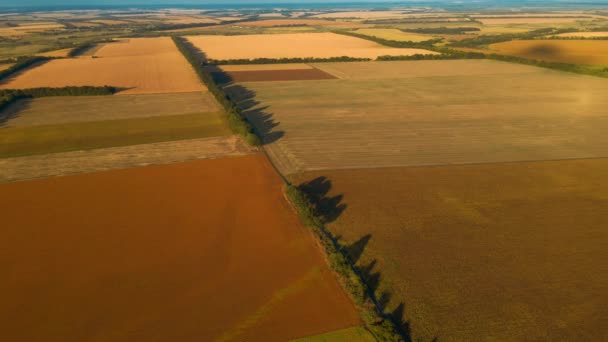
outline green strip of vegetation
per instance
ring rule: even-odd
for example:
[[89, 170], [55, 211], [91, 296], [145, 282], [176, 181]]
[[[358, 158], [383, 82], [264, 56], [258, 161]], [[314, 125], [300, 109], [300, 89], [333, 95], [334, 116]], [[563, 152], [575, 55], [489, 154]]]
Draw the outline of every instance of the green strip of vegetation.
[[575, 32], [579, 29], [569, 28], [558, 29], [554, 28], [543, 28], [523, 33], [517, 33], [494, 35], [482, 35], [472, 38], [454, 42], [453, 42], [448, 46], [455, 47], [460, 47], [477, 48], [484, 47], [491, 44], [515, 40], [525, 40], [536, 39], [539, 37], [544, 37], [548, 35], [555, 35], [563, 33]]
[[294, 206], [303, 224], [313, 231], [327, 254], [330, 266], [338, 275], [344, 288], [351, 296], [359, 309], [366, 327], [378, 341], [403, 341], [404, 337], [400, 333], [396, 325], [389, 316], [385, 314], [374, 294], [362, 279], [354, 264], [336, 238], [326, 227], [322, 218], [317, 215], [314, 205], [302, 190], [296, 186], [288, 184], [285, 190], [286, 196]]
[[476, 27], [445, 27], [440, 27], [418, 28], [412, 28], [400, 29], [401, 31], [406, 32], [412, 33], [429, 34], [464, 34], [469, 32], [473, 32], [480, 31], [480, 28]]
[[277, 64], [300, 63], [312, 63], [335, 62], [345, 62], [368, 61], [372, 60], [368, 58], [359, 58], [344, 56], [338, 56], [340, 57], [320, 58], [309, 57], [303, 58], [266, 58], [244, 59], [238, 59], [218, 60], [210, 59], [206, 62], [209, 64], [220, 65], [230, 65], [253, 64]]
[[203, 54], [186, 39], [182, 37], [172, 36], [173, 40], [179, 50], [193, 67], [200, 80], [206, 85], [209, 91], [223, 107], [225, 111], [227, 121], [230, 128], [233, 132], [244, 137], [245, 141], [252, 146], [256, 146], [261, 144], [260, 138], [256, 135], [253, 127], [243, 116], [240, 109], [231, 100], [224, 92], [222, 88], [217, 85], [208, 71], [204, 67], [207, 62]]
[[4, 80], [10, 77], [14, 74], [32, 66], [38, 63], [41, 63], [52, 59], [48, 57], [37, 56], [35, 57], [27, 57], [17, 58], [14, 65], [7, 69], [0, 71], [0, 81]]
[[77, 87], [73, 86], [71, 87], [50, 88], [48, 87], [40, 88], [18, 89], [4, 89], [0, 90], [0, 112], [15, 102], [20, 99], [54, 96], [102, 96], [111, 95], [120, 90], [118, 88], [107, 86], [102, 87], [84, 86]]
[[122, 146], [220, 136], [229, 134], [220, 115], [215, 113], [207, 115], [196, 113], [191, 114], [130, 119], [110, 120], [49, 125], [3, 128], [0, 137], [0, 158], [3, 158], [91, 149]]
[[367, 40], [372, 41], [385, 46], [397, 48], [415, 48], [433, 50], [435, 49], [434, 44], [441, 42], [443, 38], [430, 39], [425, 41], [420, 42], [406, 41], [400, 41], [390, 40], [379, 38], [374, 36], [370, 36], [357, 33], [350, 31], [338, 30], [333, 31], [333, 33], [345, 35]]

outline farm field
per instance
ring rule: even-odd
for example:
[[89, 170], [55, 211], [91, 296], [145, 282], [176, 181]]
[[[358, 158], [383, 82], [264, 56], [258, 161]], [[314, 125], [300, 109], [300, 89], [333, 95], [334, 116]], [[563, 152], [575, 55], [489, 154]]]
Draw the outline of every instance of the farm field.
[[178, 115], [198, 113], [218, 113], [220, 109], [214, 98], [208, 92], [198, 92], [194, 93], [180, 93], [110, 96], [101, 96], [47, 97], [22, 100], [11, 106], [0, 113], [0, 127], [19, 127], [67, 123], [127, 119]]
[[336, 77], [330, 74], [316, 68], [308, 67], [309, 68], [297, 69], [292, 68], [285, 70], [278, 69], [274, 70], [250, 70], [246, 71], [212, 72], [211, 73], [216, 83], [221, 84], [233, 82], [252, 82], [275, 81], [321, 80], [328, 79], [335, 79]]
[[375, 342], [376, 340], [371, 333], [361, 327], [353, 327], [350, 328], [334, 331], [324, 334], [300, 338], [289, 341], [292, 342], [349, 342], [353, 341], [360, 342]]
[[356, 33], [379, 38], [388, 40], [401, 41], [407, 41], [420, 42], [430, 40], [435, 38], [434, 36], [430, 35], [419, 34], [413, 33], [404, 32], [397, 29], [382, 29], [368, 28], [364, 28], [353, 31]]
[[532, 59], [566, 63], [600, 65], [608, 65], [608, 40], [515, 40], [502, 43], [491, 44], [489, 48], [497, 53]]
[[602, 157], [608, 157], [608, 138], [602, 132], [608, 125], [607, 105], [608, 80], [515, 64], [486, 60], [461, 60], [457, 61], [428, 61], [341, 63], [320, 63], [312, 65], [342, 79], [299, 82], [262, 82], [240, 83], [227, 87], [228, 93], [239, 102], [245, 114], [262, 134], [267, 151], [281, 172], [287, 174], [311, 170], [375, 167], [481, 163]]
[[206, 340], [284, 341], [359, 325], [358, 313], [327, 267], [309, 232], [303, 228], [282, 195], [282, 181], [262, 154], [131, 169], [0, 185], [4, 227], [0, 236], [5, 245], [0, 258], [4, 276], [0, 290], [6, 297], [0, 309], [0, 326], [3, 339], [14, 341], [64, 341], [87, 340], [120, 341], [136, 339], [173, 341]]
[[203, 159], [211, 159], [240, 156], [257, 152], [254, 148], [250, 147], [241, 139], [235, 136], [225, 136], [182, 140], [114, 147], [100, 148], [92, 150], [84, 150], [8, 158], [0, 158], [0, 183], [77, 174], [105, 171], [151, 165], [161, 165]]
[[608, 37], [608, 32], [570, 32], [566, 33], [562, 33], [555, 36], [562, 37], [570, 37], [577, 38], [575, 37], [590, 38], [597, 38]]
[[[187, 37], [194, 45], [206, 54], [209, 59], [221, 60], [226, 59], [282, 58], [312, 57], [319, 58], [325, 58], [345, 56], [363, 58], [376, 58], [383, 55], [437, 54], [434, 52], [422, 49], [390, 48], [382, 46], [374, 42], [353, 37], [330, 33], [295, 33], [291, 34], [253, 35], [226, 36], [204, 35]], [[265, 46], [261, 50], [259, 46]]]
[[311, 192], [319, 193], [334, 208], [342, 208], [341, 214], [328, 227], [334, 234], [340, 236], [377, 294], [398, 319], [409, 324], [412, 340], [489, 341], [555, 340], [574, 341], [599, 341], [608, 339], [607, 310], [605, 304], [608, 300], [608, 217], [605, 212], [608, 205], [608, 159], [415, 167], [315, 171], [291, 176], [296, 183], [314, 180]]
[[190, 114], [124, 119], [79, 122], [4, 128], [0, 130], [0, 158], [81, 150], [89, 150], [99, 148], [130, 145], [218, 136], [230, 135], [231, 133], [220, 113]]
[[158, 38], [135, 38], [105, 45], [94, 54], [99, 58], [82, 57], [78, 58], [53, 60], [41, 66], [27, 70], [0, 85], [0, 88], [23, 88], [46, 87], [81, 86], [87, 85], [98, 86], [109, 85], [128, 89], [121, 94], [136, 94], [182, 92], [192, 92], [204, 90], [191, 67], [177, 49], [170, 37]]
[[353, 26], [352, 23], [336, 21], [332, 20], [312, 19], [268, 19], [266, 20], [260, 20], [256, 21], [239, 23], [239, 26], [250, 27], [273, 27], [289, 25], [302, 25], [311, 26], [334, 27], [349, 27]]

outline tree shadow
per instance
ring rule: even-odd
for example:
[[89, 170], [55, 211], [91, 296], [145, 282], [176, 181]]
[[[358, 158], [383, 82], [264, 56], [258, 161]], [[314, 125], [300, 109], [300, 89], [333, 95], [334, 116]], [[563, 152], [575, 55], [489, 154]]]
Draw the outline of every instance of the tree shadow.
[[7, 107], [0, 111], [0, 128], [3, 128], [7, 126], [8, 122], [19, 117], [23, 112], [31, 107], [32, 99], [26, 99], [22, 99], [18, 100], [11, 104]]
[[227, 97], [235, 103], [241, 112], [241, 114], [253, 127], [256, 133], [261, 139], [264, 145], [273, 143], [284, 137], [285, 132], [278, 129], [280, 122], [276, 121], [273, 114], [268, 111], [269, 106], [262, 106], [260, 102], [256, 100], [256, 92], [241, 84], [230, 84], [223, 87]]
[[343, 199], [343, 195], [328, 196], [332, 186], [332, 182], [325, 176], [321, 176], [307, 182], [302, 183], [298, 187], [307, 197], [310, 203], [313, 205], [316, 216], [320, 217], [325, 224], [333, 222], [343, 213], [347, 206], [346, 204], [342, 203]]

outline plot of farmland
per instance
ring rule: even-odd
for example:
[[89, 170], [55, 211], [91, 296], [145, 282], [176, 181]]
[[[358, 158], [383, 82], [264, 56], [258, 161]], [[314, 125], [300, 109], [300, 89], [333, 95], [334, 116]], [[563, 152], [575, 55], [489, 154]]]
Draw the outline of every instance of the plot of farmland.
[[409, 323], [413, 341], [602, 341], [608, 340], [608, 228], [608, 159], [425, 167], [389, 168], [308, 172], [295, 176], [296, 183], [315, 179], [311, 192], [323, 195], [332, 206], [324, 210], [344, 209], [329, 227], [342, 240], [379, 297], [389, 301], [388, 310]]
[[24, 88], [47, 87], [80, 86], [88, 85], [97, 86], [109, 85], [128, 89], [123, 94], [190, 92], [200, 91], [204, 89], [191, 67], [175, 46], [172, 40], [166, 36], [158, 38], [136, 38], [107, 44], [94, 53], [98, 58], [85, 57], [69, 59], [61, 59], [53, 60], [38, 67], [30, 69], [6, 81], [0, 88]]
[[217, 60], [232, 59], [279, 58], [304, 58], [308, 57], [325, 58], [344, 56], [362, 58], [376, 58], [383, 55], [437, 54], [434, 52], [422, 49], [408, 49], [384, 47], [374, 42], [353, 37], [331, 33], [295, 33], [291, 34], [217, 36], [213, 35], [189, 36], [188, 39], [198, 48], [206, 54], [208, 58]]
[[383, 29], [365, 28], [354, 31], [356, 33], [379, 38], [384, 39], [398, 41], [407, 41], [420, 42], [430, 40], [436, 38], [431, 35], [426, 35], [413, 33], [409, 33], [396, 29]]
[[145, 95], [53, 97], [46, 97], [35, 99], [22, 100], [0, 113], [0, 127], [19, 127], [77, 122], [81, 122], [151, 117], [199, 113], [215, 113], [221, 111], [215, 100], [209, 93], [202, 92], [194, 93], [153, 94]]
[[608, 65], [608, 40], [514, 40], [490, 45], [490, 49], [502, 54], [516, 56], [524, 58], [566, 63], [581, 64]]
[[0, 309], [0, 336], [7, 341], [128, 341], [132, 340], [193, 341], [231, 340], [244, 341], [279, 341], [319, 334], [360, 324], [356, 310], [327, 267], [309, 232], [303, 228], [282, 194], [283, 183], [263, 155], [257, 155], [132, 169], [0, 185], [3, 224], [0, 236], [3, 246], [0, 263], [3, 274], [0, 290], [4, 297]]
[[264, 136], [268, 152], [284, 174], [307, 170], [371, 167], [476, 163], [599, 157], [608, 157], [608, 137], [604, 132], [608, 127], [608, 80], [532, 67], [486, 60], [444, 61], [333, 63], [314, 64], [318, 68], [345, 79], [301, 82], [266, 82], [242, 83], [227, 88], [234, 98], [240, 100], [247, 116]]

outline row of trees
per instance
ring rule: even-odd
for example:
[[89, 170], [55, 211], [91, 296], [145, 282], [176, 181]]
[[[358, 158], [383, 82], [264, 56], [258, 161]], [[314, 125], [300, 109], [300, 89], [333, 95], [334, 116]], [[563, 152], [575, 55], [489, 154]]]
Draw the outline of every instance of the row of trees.
[[266, 58], [244, 59], [235, 59], [221, 60], [209, 59], [207, 62], [210, 64], [219, 65], [242, 64], [275, 64], [298, 63], [309, 63], [332, 62], [343, 62], [366, 61], [372, 60], [368, 58], [359, 58], [344, 56], [337, 56], [339, 57], [321, 58], [308, 57], [302, 58]]
[[15, 60], [15, 64], [8, 68], [4, 70], [0, 71], [0, 81], [4, 80], [10, 77], [14, 74], [23, 70], [35, 64], [44, 62], [50, 59], [49, 57], [44, 57], [38, 56], [36, 57], [22, 57]]
[[112, 95], [121, 89], [108, 86], [99, 87], [89, 86], [83, 86], [77, 87], [67, 87], [53, 88], [47, 87], [23, 89], [0, 89], [0, 111], [1, 111], [20, 99], [56, 96], [99, 96]]
[[215, 83], [211, 75], [204, 67], [207, 63], [206, 57], [195, 47], [183, 37], [174, 36], [173, 39], [177, 47], [192, 66], [202, 82], [206, 85], [209, 91], [223, 107], [225, 111], [228, 124], [231, 130], [235, 133], [243, 136], [247, 143], [254, 146], [262, 144], [259, 138], [255, 133], [253, 126], [242, 116], [240, 108], [235, 104], [231, 100], [225, 93], [222, 88]]

